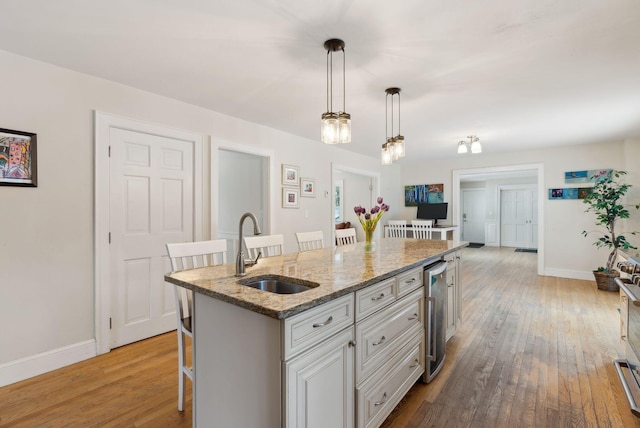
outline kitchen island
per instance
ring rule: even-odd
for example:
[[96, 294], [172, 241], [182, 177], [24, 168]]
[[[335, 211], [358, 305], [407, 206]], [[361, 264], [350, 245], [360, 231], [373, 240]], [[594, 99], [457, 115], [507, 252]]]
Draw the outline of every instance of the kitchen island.
[[[422, 284], [422, 267], [466, 246], [465, 242], [387, 238], [374, 243], [374, 251], [365, 251], [365, 243], [284, 255], [260, 260], [242, 279], [235, 277], [235, 265], [231, 264], [172, 273], [164, 277], [167, 281], [194, 291], [194, 363], [195, 369], [194, 426], [259, 426], [263, 427], [336, 426], [378, 426], [424, 371], [424, 288]], [[275, 276], [315, 287], [297, 294], [277, 294], [254, 289], [238, 282], [260, 276]]]

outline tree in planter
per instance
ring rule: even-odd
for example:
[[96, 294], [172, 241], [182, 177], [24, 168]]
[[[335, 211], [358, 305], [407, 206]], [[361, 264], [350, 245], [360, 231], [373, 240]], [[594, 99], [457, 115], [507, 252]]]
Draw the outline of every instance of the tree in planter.
[[[585, 197], [583, 203], [590, 205], [584, 212], [594, 212], [596, 216], [596, 225], [606, 228], [605, 232], [597, 232], [602, 236], [593, 243], [599, 248], [603, 247], [611, 249], [605, 267], [599, 267], [596, 271], [610, 274], [618, 274], [614, 269], [614, 265], [617, 255], [618, 249], [637, 249], [622, 234], [616, 234], [616, 220], [629, 218], [630, 212], [620, 201], [632, 185], [619, 182], [621, 176], [627, 175], [627, 171], [602, 171], [594, 175], [595, 182], [592, 192]], [[591, 232], [583, 231], [582, 233], [585, 237]], [[639, 210], [640, 203], [634, 207]], [[634, 236], [637, 232], [631, 232]]]

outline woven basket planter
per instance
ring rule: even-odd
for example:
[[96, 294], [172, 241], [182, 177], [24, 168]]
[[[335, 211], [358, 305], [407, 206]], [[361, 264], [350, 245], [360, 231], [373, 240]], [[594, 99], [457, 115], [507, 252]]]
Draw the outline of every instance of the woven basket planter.
[[608, 273], [600, 271], [593, 271], [597, 286], [599, 290], [609, 291], [613, 292], [617, 292], [619, 290], [619, 286], [615, 283], [614, 279], [620, 276], [618, 272], [614, 273]]

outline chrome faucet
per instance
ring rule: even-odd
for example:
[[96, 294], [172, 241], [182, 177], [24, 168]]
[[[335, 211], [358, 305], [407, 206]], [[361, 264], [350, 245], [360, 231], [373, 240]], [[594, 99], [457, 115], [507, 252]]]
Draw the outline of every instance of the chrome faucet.
[[253, 213], [247, 212], [241, 216], [239, 224], [239, 239], [238, 250], [236, 260], [236, 270], [235, 277], [243, 276], [246, 274], [245, 267], [248, 266], [252, 266], [256, 264], [261, 255], [261, 252], [259, 252], [255, 260], [245, 261], [245, 256], [242, 249], [243, 243], [243, 225], [244, 221], [248, 216], [252, 220], [254, 227], [254, 235], [261, 235], [262, 233], [257, 223], [257, 219]]

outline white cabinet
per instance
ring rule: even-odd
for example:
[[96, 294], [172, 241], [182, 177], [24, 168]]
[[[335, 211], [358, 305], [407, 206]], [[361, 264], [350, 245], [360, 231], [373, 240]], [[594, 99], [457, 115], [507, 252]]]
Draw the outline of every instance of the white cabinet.
[[416, 335], [424, 335], [424, 290], [420, 288], [405, 298], [362, 321], [356, 324], [356, 337], [358, 357], [356, 363], [356, 382], [360, 383], [381, 366], [409, 340]]
[[194, 426], [252, 426], [269, 428], [362, 427], [378, 427], [424, 371], [424, 288], [422, 284], [422, 268], [415, 268], [282, 320], [278, 320], [227, 303], [200, 293], [195, 293], [194, 363], [196, 367], [194, 410]]
[[359, 427], [370, 427], [379, 426], [391, 412], [424, 371], [425, 364], [424, 360], [425, 356], [424, 341], [421, 336], [417, 335], [394, 355], [374, 374], [359, 386], [357, 390], [357, 418]]
[[460, 279], [461, 263], [461, 256], [460, 252], [446, 254], [443, 258], [447, 265], [447, 272], [446, 276], [447, 286], [447, 304], [446, 327], [446, 340], [449, 340], [461, 324], [462, 316], [461, 312], [462, 308], [462, 288]]
[[354, 295], [350, 294], [283, 320], [283, 342], [284, 427], [289, 428], [297, 427], [318, 428], [327, 426], [349, 428], [353, 427], [354, 419], [354, 309]]
[[339, 427], [352, 428], [354, 421], [354, 350], [352, 346], [353, 326], [314, 347], [288, 362], [283, 363], [286, 411], [284, 427], [305, 427], [310, 428]]
[[[356, 342], [355, 373], [357, 410], [356, 427], [376, 427], [381, 424], [424, 371], [425, 367], [424, 332], [424, 289], [422, 279], [422, 267], [398, 275], [390, 289], [388, 280], [356, 292], [356, 301], [367, 302], [367, 307], [371, 307], [370, 298], [375, 298], [375, 312], [369, 309], [356, 319]], [[393, 299], [386, 293], [392, 289]], [[385, 299], [385, 304], [377, 303]]]

